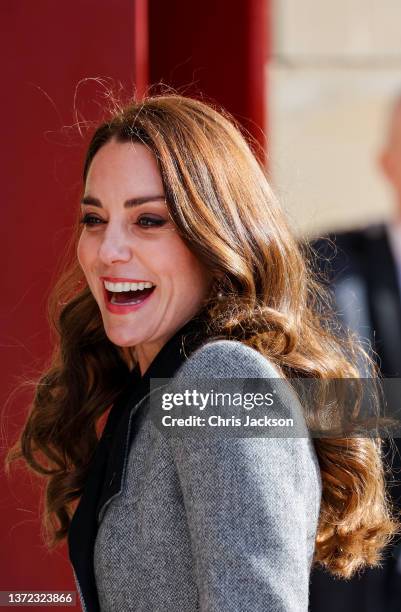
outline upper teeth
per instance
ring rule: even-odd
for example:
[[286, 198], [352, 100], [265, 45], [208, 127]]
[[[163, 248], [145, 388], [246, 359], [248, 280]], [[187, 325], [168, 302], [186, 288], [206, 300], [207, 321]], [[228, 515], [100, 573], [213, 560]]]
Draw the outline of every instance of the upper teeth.
[[108, 281], [104, 281], [104, 285], [106, 289], [113, 292], [134, 291], [138, 290], [142, 290], [146, 288], [150, 288], [154, 285], [150, 282], [119, 282], [115, 283]]

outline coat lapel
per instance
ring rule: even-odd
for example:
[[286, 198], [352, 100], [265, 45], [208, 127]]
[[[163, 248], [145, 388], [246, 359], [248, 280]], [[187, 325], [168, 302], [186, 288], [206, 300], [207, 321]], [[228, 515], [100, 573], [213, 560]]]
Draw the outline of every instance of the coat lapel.
[[96, 588], [92, 558], [93, 550], [96, 534], [96, 524], [95, 520], [97, 501], [101, 494], [107, 469], [107, 459], [109, 454], [112, 437], [123, 414], [124, 406], [127, 400], [127, 394], [125, 391], [117, 400], [110, 411], [107, 422], [95, 451], [82, 495], [71, 522], [68, 537], [69, 554], [83, 602], [84, 611], [93, 612], [100, 611]]

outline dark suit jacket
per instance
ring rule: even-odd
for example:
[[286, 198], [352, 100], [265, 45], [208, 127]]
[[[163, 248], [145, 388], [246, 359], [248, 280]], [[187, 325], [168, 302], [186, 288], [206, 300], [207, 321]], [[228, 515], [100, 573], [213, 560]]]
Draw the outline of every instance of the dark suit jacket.
[[[384, 377], [401, 377], [401, 300], [396, 267], [385, 226], [377, 225], [361, 230], [332, 235], [313, 244], [319, 256], [318, 267], [325, 275], [334, 295], [336, 308], [343, 325], [356, 331], [362, 340], [370, 344]], [[315, 570], [311, 575], [310, 612], [394, 612], [401, 609], [401, 576], [396, 567], [399, 545], [396, 541], [386, 554], [383, 569], [368, 569], [360, 576], [347, 581], [335, 580], [322, 570]], [[401, 509], [401, 487], [397, 473], [401, 468], [400, 456], [401, 440], [395, 439], [398, 451], [394, 458], [394, 478], [398, 479], [397, 486], [390, 486], [390, 492], [396, 505]]]

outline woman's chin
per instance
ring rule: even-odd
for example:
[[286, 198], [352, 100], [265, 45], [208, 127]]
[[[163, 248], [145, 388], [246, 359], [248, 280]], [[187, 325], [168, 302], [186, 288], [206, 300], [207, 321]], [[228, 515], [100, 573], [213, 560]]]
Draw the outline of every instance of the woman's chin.
[[110, 341], [117, 346], [122, 347], [130, 347], [135, 346], [140, 343], [143, 339], [143, 334], [139, 335], [133, 335], [131, 330], [127, 330], [128, 333], [124, 333], [124, 329], [118, 329], [114, 327], [105, 327], [105, 331], [106, 335]]

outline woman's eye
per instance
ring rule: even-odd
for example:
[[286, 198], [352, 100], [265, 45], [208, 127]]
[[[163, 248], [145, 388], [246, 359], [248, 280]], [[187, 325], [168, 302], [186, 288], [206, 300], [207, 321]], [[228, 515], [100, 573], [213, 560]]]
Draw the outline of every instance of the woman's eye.
[[144, 228], [156, 227], [160, 227], [166, 223], [165, 219], [151, 217], [147, 216], [142, 216], [136, 221], [136, 225], [138, 225]]
[[85, 214], [80, 221], [81, 224], [88, 226], [92, 226], [104, 223], [103, 220], [97, 217], [93, 216], [95, 215]]
[[[142, 216], [133, 225], [137, 225], [145, 229], [149, 228], [160, 227], [162, 226], [167, 222], [163, 219], [158, 217]], [[106, 223], [106, 222], [99, 218], [91, 214], [85, 214], [79, 222], [87, 227], [94, 227], [94, 226]]]

